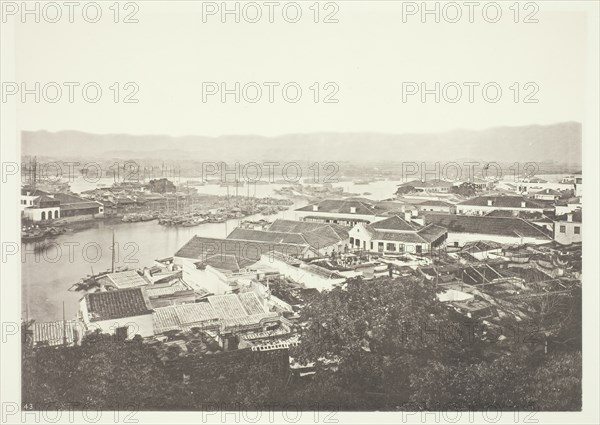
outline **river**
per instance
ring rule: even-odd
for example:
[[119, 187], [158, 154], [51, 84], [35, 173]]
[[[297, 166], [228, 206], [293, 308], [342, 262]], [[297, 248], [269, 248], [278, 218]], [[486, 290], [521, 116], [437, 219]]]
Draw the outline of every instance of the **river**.
[[[156, 221], [135, 223], [123, 223], [109, 224], [99, 221], [89, 229], [66, 233], [55, 238], [47, 249], [37, 254], [33, 252], [34, 244], [25, 244], [22, 248], [22, 278], [23, 288], [22, 305], [24, 316], [41, 321], [58, 320], [62, 318], [62, 306], [64, 301], [66, 318], [74, 317], [78, 309], [78, 304], [81, 294], [67, 291], [71, 286], [87, 275], [110, 269], [112, 255], [111, 250], [113, 230], [115, 234], [117, 265], [135, 268], [153, 265], [153, 260], [171, 256], [194, 235], [225, 238], [241, 221], [237, 219], [223, 223], [214, 223], [191, 227], [167, 227], [159, 225]], [[400, 181], [377, 181], [364, 185], [359, 185], [349, 182], [342, 182], [333, 185], [341, 187], [347, 192], [355, 193], [359, 196], [375, 200], [387, 199], [392, 197]], [[249, 195], [261, 197], [277, 197], [274, 190], [284, 185], [269, 184], [240, 188], [240, 195]], [[297, 219], [295, 209], [307, 204], [306, 200], [297, 200], [290, 209], [271, 216], [254, 215], [245, 219], [254, 220], [262, 218], [270, 220], [277, 218]], [[206, 185], [198, 188], [200, 193], [223, 195], [227, 194], [227, 189], [216, 185]], [[71, 184], [72, 191], [79, 192], [96, 187], [97, 183], [87, 182], [80, 178]], [[112, 184], [112, 179], [105, 179], [107, 187]]]
[[[171, 256], [194, 235], [223, 238], [240, 224], [239, 218], [222, 223], [203, 224], [195, 227], [183, 227], [161, 226], [156, 221], [133, 223], [106, 223], [98, 220], [91, 228], [66, 233], [54, 238], [45, 250], [35, 253], [33, 244], [24, 244], [22, 248], [22, 281], [23, 285], [22, 302], [23, 316], [40, 321], [62, 320], [63, 301], [66, 318], [75, 317], [82, 294], [68, 291], [71, 286], [87, 275], [108, 270], [111, 266], [112, 254], [111, 248], [113, 231], [115, 236], [116, 265], [133, 268], [152, 266], [155, 259]], [[356, 185], [344, 182], [333, 185], [362, 196], [366, 192], [370, 192], [369, 198], [374, 199], [390, 198], [399, 182], [379, 181], [366, 185]], [[239, 189], [239, 196], [280, 197], [273, 191], [286, 185], [272, 184], [246, 186]], [[101, 184], [109, 186], [114, 182], [112, 178], [91, 182], [80, 177], [70, 182], [71, 190], [76, 193], [97, 187]], [[276, 218], [297, 219], [295, 209], [307, 204], [307, 200], [296, 200], [289, 210], [270, 216], [255, 215], [244, 219], [249, 220], [264, 218], [271, 221]], [[199, 193], [218, 195], [227, 195], [227, 188], [216, 185], [198, 186]], [[235, 189], [230, 188], [230, 195], [234, 195]]]

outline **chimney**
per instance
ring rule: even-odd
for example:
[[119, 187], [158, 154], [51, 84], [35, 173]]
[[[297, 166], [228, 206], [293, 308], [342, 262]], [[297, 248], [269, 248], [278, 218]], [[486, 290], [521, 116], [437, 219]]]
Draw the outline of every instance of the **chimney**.
[[411, 211], [405, 211], [404, 213], [404, 217], [405, 221], [410, 222], [412, 218], [412, 214]]
[[314, 211], [318, 211], [318, 207], [319, 209], [318, 204], [317, 206], [316, 204], [312, 206], [312, 210]]
[[350, 206], [350, 211], [352, 214], [356, 213], [356, 207], [352, 206], [351, 208]]
[[488, 199], [487, 204], [488, 206], [492, 206], [493, 205], [493, 201], [492, 199]]
[[573, 215], [572, 213], [568, 213], [567, 216], [567, 220], [568, 222], [572, 222], [573, 220]]
[[521, 201], [521, 208], [525, 208], [526, 206], [526, 202], [525, 201]]

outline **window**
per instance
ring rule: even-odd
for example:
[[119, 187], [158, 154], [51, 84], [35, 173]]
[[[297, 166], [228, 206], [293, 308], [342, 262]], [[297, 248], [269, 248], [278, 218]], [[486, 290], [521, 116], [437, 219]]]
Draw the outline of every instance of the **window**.
[[352, 237], [351, 236], [349, 240], [351, 246], [352, 245], [354, 244], [354, 238]]
[[420, 245], [416, 245], [416, 252], [417, 254], [421, 254], [422, 252], [422, 246]]
[[566, 233], [566, 226], [562, 225], [560, 227], [560, 233]]
[[378, 242], [378, 250], [379, 252], [383, 252], [384, 244], [383, 242]]
[[122, 327], [117, 327], [115, 331], [115, 333], [116, 339], [122, 341], [122, 340], [126, 340], [128, 336], [128, 327], [126, 326]]
[[373, 250], [373, 243], [371, 240], [370, 245], [370, 249]]
[[576, 234], [580, 234], [580, 228], [579, 226], [575, 226], [574, 229], [574, 233]]
[[454, 247], [458, 247], [459, 245], [459, 244], [456, 240], [454, 243]]
[[396, 251], [396, 244], [394, 243], [387, 243], [386, 248], [387, 251]]

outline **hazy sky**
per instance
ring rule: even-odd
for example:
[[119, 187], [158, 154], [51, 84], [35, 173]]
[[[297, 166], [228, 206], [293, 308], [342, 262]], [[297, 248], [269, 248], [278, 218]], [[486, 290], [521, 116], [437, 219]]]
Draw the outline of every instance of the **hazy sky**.
[[[16, 78], [32, 87], [34, 82], [97, 82], [104, 91], [98, 104], [84, 102], [80, 88], [75, 88], [75, 103], [68, 103], [66, 87], [58, 103], [34, 102], [31, 96], [18, 108], [18, 128], [26, 130], [46, 129], [53, 131], [72, 129], [98, 133], [197, 135], [250, 134], [271, 135], [311, 132], [380, 132], [384, 133], [435, 132], [460, 128], [479, 129], [493, 126], [539, 124], [583, 120], [588, 17], [582, 12], [548, 10], [547, 4], [560, 8], [557, 2], [538, 2], [541, 9], [535, 16], [540, 23], [514, 23], [514, 13], [507, 8], [514, 2], [503, 2], [502, 17], [495, 25], [484, 20], [481, 9], [475, 9], [474, 23], [468, 23], [468, 9], [463, 8], [460, 23], [435, 23], [433, 15], [423, 24], [419, 13], [403, 21], [402, 2], [337, 2], [339, 23], [313, 23], [312, 2], [302, 2], [302, 18], [295, 24], [284, 21], [280, 5], [275, 11], [273, 24], [268, 22], [268, 8], [259, 2], [263, 16], [260, 23], [235, 22], [232, 15], [224, 25], [219, 14], [203, 19], [201, 2], [138, 2], [137, 23], [113, 23], [113, 14], [104, 3], [102, 20], [93, 25], [82, 20], [81, 11], [75, 11], [75, 23], [69, 23], [65, 15], [58, 24], [30, 22], [16, 25]], [[403, 82], [426, 82], [431, 89], [435, 84], [474, 82], [482, 84], [474, 89], [474, 103], [469, 103], [467, 86], [457, 104], [443, 100], [438, 104], [430, 94], [424, 104], [418, 94], [403, 102]], [[274, 90], [274, 103], [269, 103], [266, 85], [259, 101], [235, 103], [233, 94], [223, 104], [217, 94], [202, 102], [203, 82], [224, 82], [232, 89], [235, 84], [280, 82]], [[114, 103], [110, 86], [119, 81], [124, 96], [123, 84], [134, 81], [139, 87], [137, 104]], [[298, 103], [285, 102], [280, 87], [293, 81], [304, 90]], [[497, 104], [484, 100], [481, 87], [488, 82], [496, 82], [504, 92]], [[323, 97], [333, 90], [328, 81], [338, 85], [337, 103], [323, 103]], [[536, 83], [538, 103], [523, 103], [524, 97], [533, 91]], [[314, 104], [312, 85], [319, 82], [321, 101]], [[319, 21], [335, 9], [322, 6]], [[519, 83], [521, 100], [514, 103], [515, 85]], [[457, 96], [453, 88], [448, 85], [448, 99]], [[247, 18], [252, 19], [255, 11], [247, 8]], [[520, 21], [532, 10], [521, 10]], [[446, 17], [452, 19], [455, 12], [448, 8]], [[288, 9], [288, 18], [294, 18], [294, 9]], [[121, 10], [120, 20], [131, 10]], [[247, 97], [256, 96], [252, 88]]]

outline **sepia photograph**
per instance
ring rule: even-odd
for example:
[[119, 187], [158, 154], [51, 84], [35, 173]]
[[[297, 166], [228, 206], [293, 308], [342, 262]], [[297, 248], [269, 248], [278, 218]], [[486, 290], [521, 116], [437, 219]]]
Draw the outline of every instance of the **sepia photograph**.
[[2, 288], [2, 423], [511, 423], [599, 423], [598, 211], [600, 2], [596, 1], [172, 1], [1, 1], [1, 42]]

